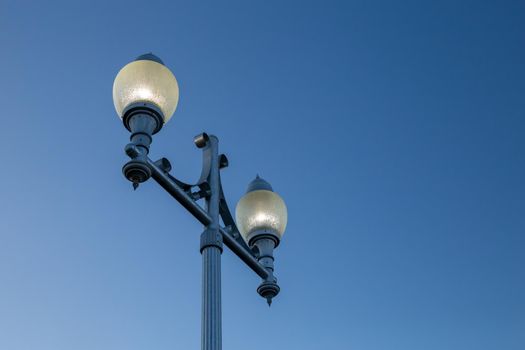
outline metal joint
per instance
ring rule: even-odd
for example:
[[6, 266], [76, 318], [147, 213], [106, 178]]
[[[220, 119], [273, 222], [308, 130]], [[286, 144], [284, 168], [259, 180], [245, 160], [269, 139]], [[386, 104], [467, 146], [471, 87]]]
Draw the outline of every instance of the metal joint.
[[132, 143], [130, 143], [125, 146], [125, 152], [129, 157], [133, 159], [136, 158], [142, 154], [142, 153], [136, 144]]
[[155, 166], [156, 165], [166, 173], [168, 173], [170, 172], [172, 168], [171, 164], [167, 158], [162, 158], [154, 162]]
[[199, 148], [204, 148], [207, 144], [209, 140], [209, 135], [203, 132], [204, 133], [202, 133], [194, 137], [194, 144]]
[[[148, 124], [147, 128], [151, 135], [156, 134], [162, 127], [164, 123], [164, 119], [162, 111], [155, 105], [151, 103], [145, 102], [138, 102], [130, 105], [123, 111], [122, 120], [125, 126], [129, 131], [133, 133], [138, 131], [137, 128], [141, 129], [146, 125], [133, 125], [133, 119], [137, 120], [135, 123], [143, 124], [148, 123], [144, 121], [145, 117], [151, 118], [154, 122], [154, 124], [150, 126]], [[141, 119], [134, 118], [132, 117], [138, 117]]]
[[223, 239], [221, 234], [219, 230], [215, 229], [208, 228], [201, 234], [200, 243], [200, 252], [202, 253], [204, 249], [208, 248], [209, 247], [216, 247], [220, 249], [220, 250], [222, 254], [223, 248]]
[[197, 191], [193, 192], [192, 193], [190, 188], [190, 196], [196, 201], [203, 198], [209, 198], [211, 195], [211, 190], [210, 186], [208, 182], [204, 182], [199, 184], [197, 186], [193, 186], [193, 187], [197, 187], [200, 189]]
[[219, 157], [219, 169], [221, 169], [225, 168], [229, 166], [229, 161], [226, 155], [224, 154], [220, 154]]
[[275, 249], [279, 244], [280, 243], [280, 239], [279, 235], [274, 231], [269, 229], [260, 229], [262, 230], [257, 230], [249, 234], [248, 237], [249, 246], [252, 247], [256, 245], [257, 241], [264, 239], [269, 239], [273, 241], [275, 245]]
[[192, 199], [196, 201], [200, 199], [209, 197], [211, 193], [210, 190], [198, 190], [200, 191], [192, 192], [191, 191], [191, 195]]

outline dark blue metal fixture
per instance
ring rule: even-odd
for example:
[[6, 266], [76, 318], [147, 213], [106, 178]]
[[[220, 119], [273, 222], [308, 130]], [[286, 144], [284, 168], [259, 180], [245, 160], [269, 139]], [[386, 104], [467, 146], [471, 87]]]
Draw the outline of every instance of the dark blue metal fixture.
[[[158, 57], [150, 53], [140, 56], [121, 70], [117, 76], [113, 88], [113, 96], [116, 109], [125, 126], [131, 133], [130, 142], [124, 149], [130, 160], [123, 166], [123, 174], [133, 185], [134, 189], [151, 177], [156, 181], [205, 227], [200, 239], [200, 250], [203, 259], [202, 310], [202, 350], [218, 350], [222, 349], [221, 310], [221, 256], [224, 245], [232, 251], [263, 280], [256, 291], [271, 305], [272, 300], [280, 291], [274, 272], [274, 262], [273, 251], [279, 244], [286, 225], [287, 218], [286, 207], [280, 197], [274, 193], [270, 184], [258, 176], [248, 186], [247, 194], [242, 198], [237, 207], [237, 225], [228, 207], [220, 179], [220, 170], [228, 166], [228, 158], [219, 152], [217, 136], [202, 133], [194, 138], [194, 144], [203, 151], [203, 160], [201, 176], [195, 184], [184, 183], [170, 174], [171, 164], [165, 157], [153, 162], [149, 157], [149, 153], [152, 136], [160, 130], [174, 112], [178, 99], [178, 86], [174, 76]], [[204, 200], [205, 208], [198, 204], [198, 200]]]

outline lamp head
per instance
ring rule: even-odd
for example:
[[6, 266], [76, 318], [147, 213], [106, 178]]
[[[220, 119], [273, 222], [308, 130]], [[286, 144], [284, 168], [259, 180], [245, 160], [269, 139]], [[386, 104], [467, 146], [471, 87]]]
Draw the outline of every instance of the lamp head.
[[287, 209], [285, 204], [281, 197], [273, 191], [272, 186], [266, 181], [258, 176], [248, 185], [247, 192], [239, 201], [236, 207], [236, 217], [237, 225], [242, 236], [247, 243], [251, 246], [258, 240], [262, 238], [271, 238], [275, 243], [276, 247], [279, 243], [286, 228], [287, 220]]
[[179, 98], [179, 88], [175, 77], [171, 71], [166, 67], [161, 59], [151, 53], [139, 56], [136, 60], [129, 63], [121, 69], [114, 80], [113, 89], [113, 99], [115, 108], [119, 117], [123, 120], [124, 124], [128, 130], [132, 131], [133, 127], [130, 121], [134, 115], [141, 114], [146, 114], [155, 120], [156, 124], [152, 131], [153, 134], [157, 132], [162, 128], [163, 124], [170, 120], [177, 106]]

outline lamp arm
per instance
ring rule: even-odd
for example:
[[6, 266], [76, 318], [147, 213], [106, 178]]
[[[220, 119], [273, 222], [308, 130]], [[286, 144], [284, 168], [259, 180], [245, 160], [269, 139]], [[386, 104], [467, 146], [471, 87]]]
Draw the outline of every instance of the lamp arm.
[[[200, 222], [204, 225], [208, 225], [211, 221], [211, 219], [206, 211], [199, 205], [188, 191], [192, 186], [181, 181], [170, 175], [168, 171], [170, 170], [169, 162], [153, 161], [147, 156], [140, 153], [136, 146], [132, 145], [127, 145], [127, 153], [134, 161], [144, 163], [151, 172], [151, 177], [172, 196]], [[225, 223], [227, 228], [220, 227], [219, 230], [223, 237], [224, 244], [258, 275], [263, 279], [268, 279], [270, 275], [269, 271], [256, 259], [253, 253], [246, 245], [241, 243], [230, 233], [231, 227], [237, 227], [226, 224], [229, 219], [227, 218]], [[233, 218], [229, 215], [233, 223]]]

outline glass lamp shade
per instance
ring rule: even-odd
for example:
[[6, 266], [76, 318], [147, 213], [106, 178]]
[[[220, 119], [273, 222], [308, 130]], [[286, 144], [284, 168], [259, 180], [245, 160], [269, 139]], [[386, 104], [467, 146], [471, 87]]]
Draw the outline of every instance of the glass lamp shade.
[[179, 88], [175, 77], [171, 71], [164, 65], [155, 61], [146, 59], [139, 59], [128, 64], [121, 69], [114, 80], [113, 89], [113, 99], [115, 108], [120, 118], [123, 119], [123, 112], [125, 108], [132, 104], [140, 102], [147, 102], [156, 105], [162, 112], [165, 124], [171, 118], [176, 108], [179, 98]]
[[257, 231], [270, 231], [276, 234], [281, 238], [285, 230], [287, 223], [287, 208], [282, 198], [277, 193], [267, 190], [256, 190], [247, 193], [241, 198], [236, 207], [236, 220], [238, 228], [247, 244], [251, 237], [251, 234]]

